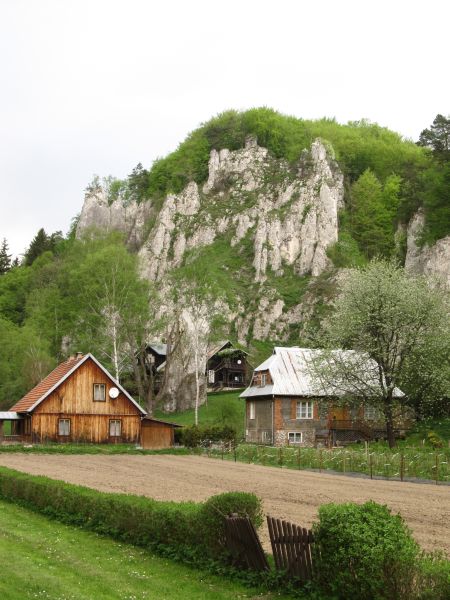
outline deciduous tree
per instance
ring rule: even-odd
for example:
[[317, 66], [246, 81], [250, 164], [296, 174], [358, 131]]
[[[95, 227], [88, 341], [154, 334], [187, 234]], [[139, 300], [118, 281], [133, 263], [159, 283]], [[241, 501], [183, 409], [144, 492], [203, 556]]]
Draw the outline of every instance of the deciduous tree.
[[[440, 402], [438, 388], [443, 392], [442, 382], [438, 387], [437, 381], [442, 378], [443, 347], [449, 348], [449, 330], [448, 305], [445, 293], [434, 287], [424, 278], [410, 275], [393, 262], [376, 260], [362, 268], [351, 272], [342, 286], [342, 291], [335, 303], [334, 313], [325, 326], [327, 345], [331, 348], [355, 349], [355, 360], [348, 360], [345, 355], [331, 352], [315, 364], [316, 374], [321, 384], [338, 392], [347, 389], [363, 403], [378, 406], [384, 416], [389, 444], [395, 446], [394, 426], [396, 404], [414, 401], [414, 385], [408, 386], [411, 398], [397, 398], [395, 390], [411, 379], [412, 370], [418, 372], [429, 381], [436, 382], [434, 397], [428, 398], [428, 402]], [[366, 365], [369, 358], [372, 367]]]

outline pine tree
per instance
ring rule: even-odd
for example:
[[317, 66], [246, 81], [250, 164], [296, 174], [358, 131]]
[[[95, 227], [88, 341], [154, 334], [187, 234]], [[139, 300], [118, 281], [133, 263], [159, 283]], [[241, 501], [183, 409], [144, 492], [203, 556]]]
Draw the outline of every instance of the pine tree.
[[4, 238], [2, 244], [0, 251], [0, 275], [2, 275], [9, 271], [11, 267], [11, 254], [8, 254], [8, 249], [9, 251], [8, 244], [6, 238]]
[[51, 238], [48, 236], [43, 228], [41, 228], [33, 239], [25, 255], [25, 264], [29, 266], [44, 252], [51, 249]]

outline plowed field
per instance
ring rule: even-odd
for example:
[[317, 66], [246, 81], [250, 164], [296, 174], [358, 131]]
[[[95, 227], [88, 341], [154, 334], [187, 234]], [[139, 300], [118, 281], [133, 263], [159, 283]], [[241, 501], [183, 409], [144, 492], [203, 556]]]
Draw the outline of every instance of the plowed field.
[[[353, 501], [361, 503], [370, 499], [388, 505], [395, 513], [399, 512], [406, 520], [418, 542], [427, 550], [443, 549], [450, 555], [450, 486], [375, 480], [353, 477], [267, 467], [249, 464], [236, 463], [203, 457], [164, 455], [131, 456], [119, 455], [76, 455], [0, 454], [0, 464], [33, 474], [39, 474], [72, 483], [84, 485], [100, 490], [144, 495], [160, 500], [185, 500], [202, 501], [215, 494], [227, 491], [245, 491], [254, 492], [263, 499], [264, 509], [267, 514], [292, 521], [307, 527], [316, 519], [318, 506], [325, 503]], [[264, 544], [268, 550], [267, 529], [264, 525], [260, 533]]]

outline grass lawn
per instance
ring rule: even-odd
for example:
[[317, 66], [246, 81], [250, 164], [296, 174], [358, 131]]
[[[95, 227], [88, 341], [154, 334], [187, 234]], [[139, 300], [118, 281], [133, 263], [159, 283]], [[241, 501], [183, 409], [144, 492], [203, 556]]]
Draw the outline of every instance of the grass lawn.
[[[239, 395], [243, 390], [238, 391], [222, 392], [208, 394], [208, 403], [199, 408], [199, 425], [211, 425], [215, 424], [220, 425], [224, 424], [234, 426], [237, 430], [239, 434], [243, 434], [245, 409], [245, 400], [239, 399]], [[155, 418], [165, 419], [183, 425], [194, 425], [194, 410], [191, 409], [186, 411], [178, 413], [165, 413], [161, 411], [155, 411]]]
[[[18, 506], [0, 501], [0, 599], [5, 600], [47, 599], [52, 600], [108, 600], [115, 599], [128, 600], [147, 599], [170, 600], [191, 599], [212, 600], [248, 598], [259, 598], [259, 593], [236, 583], [152, 555], [146, 551], [126, 544], [122, 544], [96, 534], [61, 524]], [[265, 599], [280, 597], [260, 593]]]

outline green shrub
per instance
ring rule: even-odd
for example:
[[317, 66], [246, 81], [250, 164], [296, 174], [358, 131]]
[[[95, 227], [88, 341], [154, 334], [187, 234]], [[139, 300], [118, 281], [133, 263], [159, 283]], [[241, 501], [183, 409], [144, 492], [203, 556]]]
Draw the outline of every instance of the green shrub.
[[66, 523], [83, 527], [136, 545], [159, 550], [163, 549], [173, 557], [191, 561], [193, 557], [206, 560], [212, 559], [223, 560], [224, 517], [232, 513], [249, 515], [256, 527], [261, 524], [261, 502], [255, 495], [246, 493], [230, 493], [212, 497], [204, 504], [189, 502], [161, 502], [149, 498], [122, 494], [106, 493], [38, 476], [27, 475], [7, 468], [0, 467], [0, 497], [23, 505], [31, 509]]
[[442, 448], [443, 446], [443, 442], [441, 438], [433, 431], [431, 431], [427, 433], [427, 441], [435, 448]]
[[314, 546], [314, 565], [317, 581], [323, 591], [339, 599], [357, 598], [361, 600], [394, 600], [411, 598], [415, 571], [419, 548], [400, 515], [392, 515], [386, 506], [382, 506], [371, 501], [361, 505], [351, 503], [338, 505], [330, 504], [319, 507], [319, 521], [313, 528], [316, 542]]
[[450, 563], [442, 553], [425, 553], [419, 558], [416, 579], [416, 597], [420, 600], [448, 600], [450, 597]]
[[256, 495], [240, 492], [231, 492], [217, 495], [210, 498], [204, 503], [200, 512], [202, 525], [209, 531], [209, 538], [212, 544], [211, 549], [215, 555], [225, 552], [225, 537], [224, 518], [228, 515], [233, 514], [250, 517], [256, 528], [260, 527], [263, 521], [262, 505], [260, 500]]
[[222, 442], [231, 443], [235, 442], [237, 435], [236, 430], [232, 427], [227, 425], [221, 426], [208, 426], [200, 427], [195, 425], [190, 427], [184, 427], [181, 434], [181, 441], [186, 447], [193, 448], [203, 445], [209, 445], [215, 442]]

